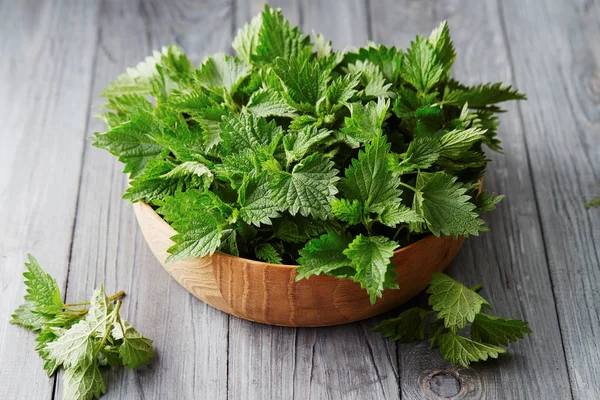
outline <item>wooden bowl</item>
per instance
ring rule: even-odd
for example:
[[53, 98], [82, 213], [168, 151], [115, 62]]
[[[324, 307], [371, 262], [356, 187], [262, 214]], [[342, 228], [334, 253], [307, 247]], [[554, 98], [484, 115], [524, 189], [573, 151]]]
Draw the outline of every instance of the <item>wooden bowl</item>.
[[432, 235], [396, 251], [392, 260], [397, 267], [399, 290], [386, 290], [381, 298], [372, 306], [366, 292], [359, 284], [347, 279], [341, 279], [325, 275], [315, 276], [296, 282], [295, 266], [271, 264], [237, 257], [217, 252], [210, 256], [166, 264], [167, 250], [173, 243], [169, 238], [177, 232], [146, 203], [139, 202], [134, 204], [135, 214], [144, 236], [153, 253], [170, 275], [195, 296], [206, 303], [224, 312], [247, 320], [274, 325], [300, 327], [328, 326], [353, 322], [378, 315], [402, 304], [425, 289], [433, 273], [442, 271], [449, 265], [462, 246], [463, 238], [455, 240], [450, 237], [436, 237]]

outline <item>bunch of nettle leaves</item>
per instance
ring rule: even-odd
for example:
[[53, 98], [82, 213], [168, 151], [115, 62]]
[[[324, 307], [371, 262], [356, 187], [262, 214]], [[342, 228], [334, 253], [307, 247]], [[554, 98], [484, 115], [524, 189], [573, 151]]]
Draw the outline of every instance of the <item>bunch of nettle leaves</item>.
[[[96, 135], [94, 144], [118, 157], [131, 179], [124, 197], [133, 202], [143, 201], [153, 206], [178, 233], [172, 239], [170, 262], [209, 255], [216, 251], [272, 263], [297, 264], [298, 279], [321, 274], [348, 278], [360, 283], [374, 303], [384, 290], [398, 288], [392, 256], [396, 248], [415, 242], [427, 235], [465, 237], [487, 230], [480, 213], [493, 210], [502, 197], [478, 189], [488, 161], [483, 149], [502, 150], [496, 134], [500, 101], [524, 99], [524, 95], [498, 83], [468, 87], [450, 78], [450, 71], [456, 56], [446, 22], [434, 30], [429, 38], [418, 36], [406, 51], [374, 44], [347, 52], [336, 52], [320, 34], [313, 41], [287, 22], [280, 12], [266, 6], [264, 12], [240, 29], [232, 44], [237, 56], [218, 54], [208, 58], [196, 69], [179, 47], [167, 47], [130, 69], [104, 90], [108, 111], [100, 115], [111, 129]], [[499, 333], [496, 338], [479, 333], [489, 346], [521, 337], [529, 329], [510, 320], [498, 320], [480, 312], [487, 303], [475, 292], [451, 280], [436, 288], [445, 294], [434, 309], [445, 322], [430, 329], [435, 334], [449, 329], [453, 347], [459, 330], [481, 313], [480, 324]], [[424, 336], [415, 326], [424, 326], [428, 311], [411, 311], [401, 319], [380, 328], [390, 337], [409, 339]], [[503, 350], [496, 347], [477, 358], [454, 358], [464, 365]], [[414, 323], [412, 335], [403, 335], [398, 330], [402, 321]], [[456, 304], [447, 304], [456, 294]]]

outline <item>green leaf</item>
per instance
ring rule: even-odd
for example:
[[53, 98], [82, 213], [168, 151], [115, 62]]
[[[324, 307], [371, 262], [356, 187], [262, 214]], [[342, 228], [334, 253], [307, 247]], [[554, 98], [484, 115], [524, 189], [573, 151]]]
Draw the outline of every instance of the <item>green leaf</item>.
[[82, 364], [66, 369], [63, 379], [64, 389], [64, 400], [94, 400], [106, 393], [106, 389], [105, 384], [98, 367], [98, 363], [95, 361]]
[[220, 96], [230, 96], [234, 94], [242, 81], [250, 74], [251, 70], [249, 65], [243, 61], [228, 56], [223, 53], [219, 53], [211, 57], [208, 57], [202, 65], [197, 75], [199, 83]]
[[232, 46], [236, 51], [238, 56], [247, 63], [251, 62], [253, 56], [255, 56], [259, 40], [259, 36], [262, 25], [262, 16], [260, 15], [255, 17], [248, 23], [238, 30], [236, 37], [233, 39]]
[[30, 302], [26, 302], [18, 307], [11, 316], [11, 323], [20, 325], [33, 331], [38, 331], [43, 329], [45, 325], [51, 318], [46, 314], [36, 311], [36, 308], [34, 304]]
[[356, 74], [360, 76], [360, 81], [362, 85], [363, 89], [359, 92], [359, 96], [364, 99], [381, 98], [388, 98], [393, 94], [390, 90], [392, 84], [387, 82], [378, 66], [369, 61], [362, 61], [358, 60], [356, 63], [348, 65], [348, 72], [351, 74]]
[[393, 177], [390, 167], [388, 157], [390, 146], [386, 141], [385, 137], [378, 135], [373, 138], [371, 142], [367, 143], [364, 151], [360, 151], [357, 159], [353, 159], [350, 167], [345, 170], [345, 177], [340, 180], [340, 187], [345, 198], [352, 200], [357, 200], [363, 204], [365, 209], [374, 212], [380, 212], [387, 206], [397, 203], [402, 190], [398, 190], [399, 180]]
[[221, 243], [222, 230], [227, 224], [227, 220], [222, 216], [217, 204], [218, 200], [214, 194], [202, 192], [198, 190], [189, 190], [185, 192], [180, 192], [166, 198], [162, 206], [158, 210], [178, 233], [171, 238], [175, 244], [167, 250], [171, 255], [167, 258], [167, 262], [173, 262], [181, 260], [212, 255]]
[[419, 92], [426, 93], [436, 85], [442, 81], [444, 72], [444, 66], [438, 58], [435, 47], [426, 39], [418, 35], [416, 40], [411, 42], [411, 46], [407, 51], [402, 72], [402, 78], [416, 88]]
[[492, 308], [489, 303], [474, 291], [444, 274], [438, 273], [434, 273], [426, 293], [430, 294], [429, 303], [433, 310], [437, 312], [437, 319], [444, 319], [444, 327], [450, 328], [454, 331], [464, 328], [468, 322], [473, 322], [477, 314], [481, 312], [482, 307]]
[[424, 95], [419, 94], [410, 88], [408, 87], [400, 87], [398, 90], [398, 94], [393, 106], [394, 113], [400, 118], [412, 118], [417, 110], [425, 106], [428, 106], [435, 102], [438, 95], [438, 93], [434, 92], [430, 94]]
[[444, 134], [440, 139], [439, 149], [440, 157], [447, 158], [452, 160], [459, 161], [469, 154], [473, 145], [482, 141], [484, 137], [485, 132], [478, 128], [471, 128], [464, 130], [453, 130]]
[[415, 307], [404, 311], [394, 318], [384, 320], [377, 325], [373, 330], [375, 332], [381, 332], [388, 340], [395, 340], [406, 343], [425, 339], [425, 325], [430, 312], [419, 307]]
[[57, 365], [62, 365], [66, 368], [72, 367], [86, 363], [91, 363], [93, 360], [94, 334], [96, 326], [92, 326], [90, 322], [86, 320], [82, 320], [64, 332], [62, 336], [46, 345], [46, 349], [48, 353], [48, 359], [55, 361]]
[[327, 81], [326, 76], [322, 71], [319, 64], [304, 58], [297, 57], [288, 59], [282, 58], [277, 59], [273, 66], [273, 70], [279, 78], [284, 87], [282, 94], [288, 104], [298, 110], [307, 113], [313, 113], [315, 110], [315, 106], [321, 97], [325, 93]]
[[327, 111], [332, 113], [336, 112], [344, 106], [356, 93], [356, 88], [359, 83], [359, 74], [347, 74], [333, 79], [331, 83], [327, 88], [326, 93]]
[[478, 86], [470, 87], [455, 84], [447, 86], [444, 93], [443, 104], [462, 106], [467, 102], [471, 108], [482, 108], [492, 104], [512, 100], [526, 100], [526, 96], [510, 86], [502, 86], [501, 82], [476, 85]]
[[288, 165], [305, 157], [306, 153], [314, 146], [323, 141], [331, 137], [331, 132], [324, 129], [318, 129], [314, 126], [308, 126], [297, 132], [293, 133], [289, 133], [285, 136], [283, 141], [286, 158]]
[[432, 166], [436, 162], [440, 155], [440, 148], [439, 139], [434, 137], [416, 137], [410, 144], [402, 161], [399, 165], [398, 172], [399, 174], [403, 174], [422, 169], [426, 169]]
[[253, 62], [259, 63], [269, 64], [279, 57], [282, 59], [288, 59], [301, 55], [307, 55], [313, 52], [309, 37], [303, 35], [297, 27], [291, 28], [289, 22], [283, 16], [280, 9], [273, 9], [266, 5], [262, 15], [262, 25], [259, 31], [258, 38], [258, 42], [255, 53], [250, 54]]
[[397, 287], [392, 280], [388, 279], [391, 277], [388, 273], [388, 267], [391, 263], [391, 259], [398, 244], [391, 240], [382, 236], [368, 236], [358, 235], [343, 253], [352, 261], [352, 265], [357, 272], [353, 280], [360, 282], [361, 286], [369, 293], [372, 305], [374, 304], [377, 297], [381, 297], [385, 287]]
[[362, 204], [357, 200], [350, 201], [346, 199], [334, 199], [331, 203], [332, 212], [338, 219], [351, 225], [360, 224], [363, 220], [363, 211]]
[[389, 102], [380, 97], [377, 102], [372, 101], [364, 105], [361, 103], [353, 103], [348, 106], [352, 115], [345, 118], [345, 125], [340, 131], [357, 144], [369, 141], [382, 133], [382, 126], [385, 119], [389, 105]]
[[281, 256], [273, 246], [272, 244], [268, 243], [264, 243], [259, 245], [255, 248], [255, 252], [257, 259], [273, 264], [281, 264], [282, 262]]
[[443, 21], [437, 28], [433, 30], [429, 38], [429, 41], [432, 45], [438, 59], [443, 66], [444, 71], [446, 78], [449, 77], [451, 69], [456, 57], [456, 53], [450, 37], [449, 27], [446, 21]]
[[385, 225], [393, 228], [402, 223], [421, 223], [425, 220], [420, 216], [412, 209], [402, 204], [392, 204], [394, 205], [386, 206], [379, 214], [376, 220]]
[[589, 209], [593, 207], [600, 207], [600, 197], [597, 198], [592, 200], [586, 203], [585, 202], [585, 206], [588, 210]]
[[505, 353], [505, 349], [494, 345], [477, 342], [450, 332], [450, 333], [441, 334], [438, 338], [438, 342], [440, 346], [440, 350], [445, 360], [449, 361], [455, 365], [460, 365], [466, 368], [473, 362], [485, 361], [489, 358], [497, 358], [499, 354]]
[[[49, 275], [42, 270], [37, 261], [31, 254], [28, 254], [28, 260], [25, 264], [27, 271], [23, 274], [27, 288], [27, 293], [24, 298], [31, 306], [23, 306], [18, 313], [18, 318], [28, 316], [27, 320], [31, 323], [34, 323], [29, 314], [32, 312], [39, 313], [47, 313], [54, 314], [60, 312], [64, 306], [62, 300], [59, 288], [55, 280]], [[19, 323], [15, 318], [15, 323]]]
[[485, 191], [487, 190], [483, 190], [472, 200], [476, 207], [475, 212], [480, 213], [492, 211], [496, 209], [496, 205], [505, 197], [503, 195], [495, 196], [495, 194], [491, 192]]
[[283, 214], [281, 218], [274, 220], [273, 223], [276, 237], [286, 242], [293, 243], [304, 243], [308, 240], [323, 233], [328, 229], [334, 229], [338, 227], [330, 221], [316, 220], [309, 217], [304, 217], [298, 214], [294, 216], [287, 214]]
[[246, 107], [249, 112], [259, 117], [264, 117], [275, 116], [292, 118], [296, 116], [295, 109], [287, 103], [281, 93], [271, 88], [261, 88], [252, 94]]
[[147, 163], [152, 159], [159, 158], [164, 149], [152, 137], [153, 133], [159, 131], [160, 127], [151, 114], [136, 114], [130, 121], [108, 131], [103, 134], [95, 133], [95, 137], [94, 146], [107, 150], [112, 154], [118, 157], [120, 162], [125, 163], [124, 173], [129, 173], [132, 178], [137, 176], [142, 173]]
[[233, 154], [242, 152], [248, 149], [254, 149], [258, 146], [266, 146], [276, 144], [276, 138], [282, 134], [282, 128], [277, 126], [274, 120], [267, 122], [265, 118], [261, 117], [257, 117], [248, 113], [243, 113], [238, 115], [232, 114], [224, 117], [220, 126], [221, 130], [222, 146], [226, 154]]
[[475, 318], [471, 326], [471, 338], [476, 341], [496, 345], [502, 345], [507, 346], [509, 342], [515, 342], [520, 339], [523, 339], [525, 334], [532, 333], [526, 321], [514, 319], [507, 319], [480, 313], [475, 316]]
[[163, 48], [162, 52], [154, 51], [152, 56], [147, 57], [134, 68], [128, 68], [126, 73], [120, 74], [117, 80], [111, 83], [101, 92], [101, 96], [106, 97], [111, 97], [129, 94], [146, 95], [152, 93], [152, 80], [159, 74], [155, 66], [161, 61], [161, 56], [167, 52], [167, 48]]
[[95, 289], [90, 300], [90, 307], [86, 317], [86, 319], [91, 327], [97, 327], [95, 331], [96, 337], [103, 338], [110, 326], [107, 322], [109, 321], [109, 317], [113, 311], [113, 307], [105, 293], [103, 285], [101, 284], [98, 289]]
[[467, 190], [462, 184], [456, 182], [457, 178], [448, 175], [442, 172], [434, 173], [422, 173], [418, 175], [413, 207], [417, 213], [423, 217], [432, 233], [437, 236], [448, 235], [455, 237], [461, 236], [478, 235], [478, 232], [486, 230], [485, 223], [475, 211], [476, 206], [470, 201], [471, 197], [466, 194]]
[[403, 53], [393, 46], [389, 48], [383, 45], [369, 42], [367, 47], [358, 49], [358, 53], [348, 53], [346, 56], [350, 63], [356, 63], [356, 60], [369, 61], [377, 66], [387, 81], [393, 84], [398, 82], [401, 70], [403, 55]]
[[274, 200], [281, 210], [287, 210], [291, 215], [295, 215], [299, 212], [303, 217], [309, 215], [319, 219], [327, 219], [331, 211], [330, 204], [338, 190], [335, 185], [339, 178], [337, 176], [338, 171], [333, 167], [333, 163], [325, 158], [320, 154], [316, 153], [299, 162], [290, 173], [282, 171], [276, 176], [271, 186]]
[[136, 330], [126, 320], [123, 320], [115, 322], [112, 334], [115, 340], [122, 340], [122, 343], [119, 348], [119, 354], [124, 366], [128, 369], [132, 369], [149, 362], [154, 356], [152, 346], [152, 340], [145, 337]]
[[258, 176], [245, 179], [243, 184], [239, 190], [238, 202], [241, 207], [238, 213], [242, 219], [249, 224], [252, 224], [258, 227], [261, 224], [272, 225], [271, 219], [280, 217], [277, 206], [273, 200], [269, 187], [269, 183], [267, 179], [267, 175], [264, 173]]
[[296, 269], [297, 274], [296, 281], [315, 275], [328, 274], [337, 269], [347, 267], [352, 265], [351, 261], [344, 253], [353, 238], [346, 234], [341, 234], [331, 231], [315, 239], [310, 240], [300, 252], [301, 257], [298, 260], [300, 265]]

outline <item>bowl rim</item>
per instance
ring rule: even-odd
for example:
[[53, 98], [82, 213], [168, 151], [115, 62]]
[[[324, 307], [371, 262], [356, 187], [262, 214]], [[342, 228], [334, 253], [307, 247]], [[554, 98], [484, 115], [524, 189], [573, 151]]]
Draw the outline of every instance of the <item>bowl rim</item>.
[[[288, 270], [297, 268], [299, 265], [283, 264], [275, 264], [254, 260], [232, 255], [218, 251], [214, 251], [213, 253], [204, 257], [213, 257], [216, 253], [219, 257], [228, 258], [234, 260], [241, 260], [246, 263], [253, 265], [267, 266], [273, 268], [279, 268]], [[419, 245], [438, 239], [447, 238], [451, 238], [451, 236], [442, 236], [438, 237], [431, 233], [405, 247], [401, 247], [393, 252], [393, 257], [413, 249]], [[134, 208], [136, 206], [146, 208], [153, 213], [156, 218], [160, 219], [160, 221], [170, 229], [174, 230], [170, 224], [166, 221], [147, 203], [143, 201], [139, 201], [133, 204]], [[189, 261], [194, 259], [185, 259]], [[453, 240], [459, 240], [457, 238]]]

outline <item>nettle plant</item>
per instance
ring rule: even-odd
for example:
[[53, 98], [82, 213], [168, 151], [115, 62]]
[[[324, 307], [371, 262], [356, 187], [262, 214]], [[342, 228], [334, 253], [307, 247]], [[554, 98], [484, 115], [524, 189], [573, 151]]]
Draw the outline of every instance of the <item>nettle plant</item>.
[[466, 237], [488, 229], [479, 214], [492, 210], [502, 197], [480, 190], [481, 179], [489, 161], [483, 149], [502, 150], [496, 134], [500, 101], [524, 99], [524, 95], [500, 83], [466, 86], [450, 78], [456, 54], [445, 21], [427, 37], [417, 36], [406, 51], [375, 44], [345, 52], [335, 51], [321, 35], [305, 36], [276, 10], [268, 7], [240, 30], [232, 43], [236, 56], [217, 54], [207, 58], [199, 68], [194, 67], [180, 48], [170, 45], [120, 76], [103, 91], [108, 111], [100, 115], [111, 129], [96, 134], [94, 144], [118, 157], [131, 179], [124, 198], [151, 204], [176, 231], [169, 261], [207, 256], [218, 250], [232, 255], [274, 263], [297, 264], [298, 279], [325, 273], [358, 281], [375, 302], [385, 289], [399, 288], [391, 258], [397, 248], [413, 243], [427, 235]]

